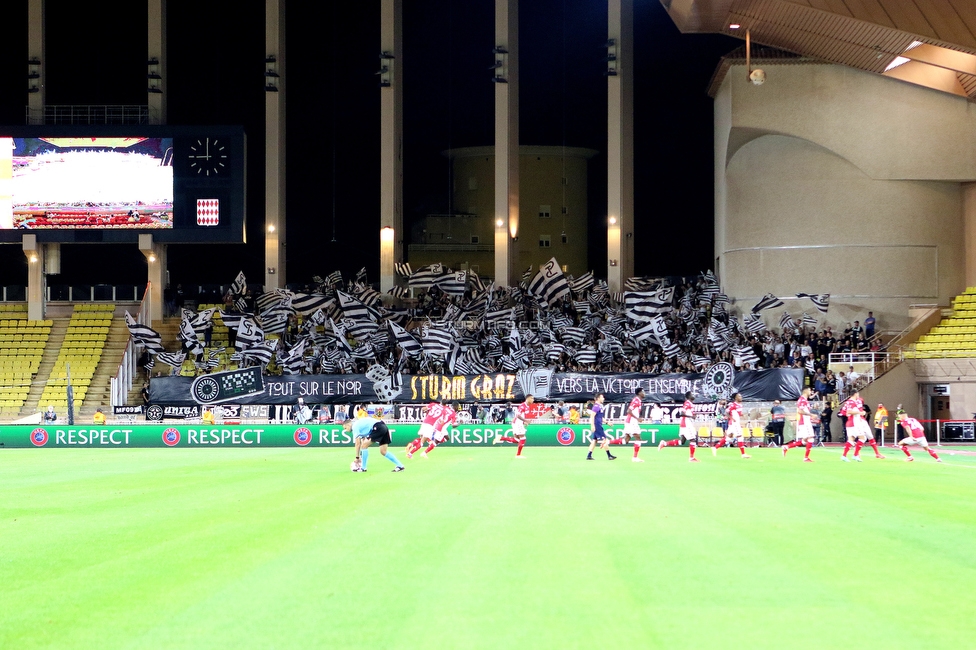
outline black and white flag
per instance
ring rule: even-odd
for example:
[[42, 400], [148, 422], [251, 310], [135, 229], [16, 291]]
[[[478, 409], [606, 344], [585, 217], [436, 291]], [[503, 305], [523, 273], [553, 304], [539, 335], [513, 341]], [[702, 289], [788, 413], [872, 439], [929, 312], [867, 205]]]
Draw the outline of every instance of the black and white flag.
[[572, 291], [575, 295], [580, 295], [595, 285], [595, 281], [592, 269], [591, 270], [577, 278], [572, 278], [568, 280]]
[[278, 343], [278, 340], [268, 340], [241, 351], [233, 356], [243, 361], [243, 365], [258, 365], [265, 366], [270, 363]]
[[395, 339], [397, 346], [401, 348], [406, 356], [411, 357], [418, 357], [423, 351], [423, 346], [414, 336], [403, 328], [393, 322], [389, 322], [388, 326]]
[[453, 346], [453, 336], [450, 327], [440, 327], [432, 325], [428, 325], [425, 329], [422, 342], [423, 351], [429, 355], [443, 357], [449, 354]]
[[746, 331], [752, 334], [761, 334], [766, 328], [765, 323], [760, 315], [751, 313], [744, 316], [744, 327]]
[[321, 309], [325, 309], [332, 300], [321, 293], [295, 293], [291, 299], [291, 306], [294, 311], [303, 315], [308, 315]]
[[443, 264], [438, 263], [422, 267], [409, 276], [408, 284], [411, 289], [422, 290], [428, 290], [434, 285], [435, 281], [443, 275], [446, 270]]
[[807, 327], [808, 326], [812, 327], [816, 327], [819, 321], [814, 317], [803, 311], [800, 322], [803, 327]]
[[627, 315], [631, 319], [644, 321], [651, 320], [658, 315], [670, 311], [674, 293], [674, 286], [662, 288], [656, 291], [632, 292], [624, 292], [624, 303]]
[[778, 307], [784, 305], [783, 301], [776, 297], [771, 293], [766, 293], [758, 304], [752, 307], [752, 312], [757, 313], [766, 309]]
[[754, 365], [759, 362], [759, 358], [755, 353], [751, 346], [742, 346], [734, 349], [733, 354], [734, 358], [738, 359], [739, 364], [742, 365], [750, 364]]
[[400, 277], [408, 278], [412, 275], [412, 271], [411, 267], [409, 263], [394, 263], [394, 269], [396, 274], [402, 276]]
[[467, 278], [467, 274], [464, 270], [452, 273], [447, 273], [435, 279], [434, 285], [440, 288], [445, 294], [456, 297], [463, 296], [466, 290]]
[[229, 291], [231, 295], [235, 297], [243, 295], [246, 291], [246, 279], [243, 271], [240, 271], [231, 285]]
[[151, 354], [156, 354], [164, 351], [164, 349], [161, 343], [161, 335], [150, 327], [139, 323], [126, 311], [125, 314], [125, 319], [127, 327], [136, 344], [142, 345]]
[[828, 311], [830, 294], [820, 294], [796, 293], [797, 298], [801, 298], [805, 297], [810, 298], [817, 309], [822, 313], [827, 313]]
[[181, 351], [182, 352], [175, 352], [171, 353], [163, 352], [156, 355], [156, 359], [160, 362], [169, 365], [174, 368], [180, 368], [186, 358], [186, 353]]
[[788, 312], [784, 312], [780, 320], [780, 327], [783, 332], [791, 331], [796, 329], [796, 324]]
[[550, 305], [559, 299], [570, 294], [570, 286], [562, 272], [561, 268], [554, 257], [544, 264], [528, 286], [528, 292]]

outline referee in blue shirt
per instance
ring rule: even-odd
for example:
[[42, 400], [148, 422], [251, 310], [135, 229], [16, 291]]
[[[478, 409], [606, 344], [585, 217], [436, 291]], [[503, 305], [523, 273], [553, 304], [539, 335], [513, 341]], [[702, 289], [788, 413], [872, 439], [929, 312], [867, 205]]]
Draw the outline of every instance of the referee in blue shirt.
[[393, 453], [388, 451], [388, 447], [391, 442], [391, 436], [387, 425], [381, 420], [367, 416], [346, 420], [343, 425], [345, 431], [352, 431], [354, 438], [362, 439], [361, 450], [361, 465], [353, 471], [366, 473], [369, 453], [367, 448], [374, 443], [378, 444], [380, 453], [395, 465], [393, 472], [402, 472], [405, 468]]

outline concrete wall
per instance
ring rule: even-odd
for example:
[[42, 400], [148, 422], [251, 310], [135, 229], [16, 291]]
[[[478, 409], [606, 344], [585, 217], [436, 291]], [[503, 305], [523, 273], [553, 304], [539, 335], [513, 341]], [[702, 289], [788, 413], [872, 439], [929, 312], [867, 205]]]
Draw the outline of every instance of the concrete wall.
[[[836, 65], [768, 65], [766, 85], [757, 88], [745, 82], [743, 66], [733, 66], [715, 96], [716, 167], [716, 252], [723, 287], [746, 308], [767, 291], [785, 297], [800, 291], [832, 294], [828, 321], [839, 326], [874, 311], [881, 329], [901, 329], [909, 324], [908, 305], [915, 303], [946, 303], [967, 286], [967, 259], [976, 255], [976, 192], [962, 183], [976, 180], [976, 107], [960, 98]], [[790, 312], [812, 311], [809, 301], [787, 302]], [[974, 245], [967, 248], [966, 232], [971, 232]]]
[[870, 408], [873, 414], [877, 407], [878, 403], [884, 403], [889, 413], [889, 434], [894, 423], [896, 406], [901, 403], [912, 418], [925, 419], [929, 416], [923, 398], [923, 392], [916, 380], [912, 367], [906, 363], [902, 363], [860, 391], [861, 397]]
[[[515, 267], [520, 273], [530, 266], [537, 267], [554, 256], [571, 274], [578, 275], [588, 272], [587, 257], [587, 161], [596, 151], [569, 147], [521, 146], [520, 153], [519, 240], [515, 248]], [[477, 236], [481, 245], [494, 245], [494, 147], [473, 147], [451, 151], [453, 171], [453, 212], [473, 215], [453, 218], [427, 217], [428, 244], [470, 244], [472, 236]], [[481, 277], [495, 277], [493, 252], [465, 250], [421, 250], [411, 246], [408, 259], [414, 269], [439, 261], [459, 269], [462, 264], [476, 265]], [[540, 217], [540, 206], [549, 206], [549, 218]], [[540, 235], [549, 237], [549, 248], [540, 246]], [[566, 242], [561, 241], [563, 232], [568, 236]], [[445, 239], [449, 231], [452, 239]]]

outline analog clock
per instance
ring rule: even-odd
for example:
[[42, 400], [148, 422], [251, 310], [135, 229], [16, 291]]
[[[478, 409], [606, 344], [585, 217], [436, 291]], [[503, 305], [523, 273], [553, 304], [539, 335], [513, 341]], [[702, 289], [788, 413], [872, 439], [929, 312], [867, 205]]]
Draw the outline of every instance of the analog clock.
[[210, 176], [228, 172], [228, 142], [215, 138], [205, 137], [198, 138], [194, 144], [190, 146], [190, 152], [188, 156], [191, 172], [200, 176]]

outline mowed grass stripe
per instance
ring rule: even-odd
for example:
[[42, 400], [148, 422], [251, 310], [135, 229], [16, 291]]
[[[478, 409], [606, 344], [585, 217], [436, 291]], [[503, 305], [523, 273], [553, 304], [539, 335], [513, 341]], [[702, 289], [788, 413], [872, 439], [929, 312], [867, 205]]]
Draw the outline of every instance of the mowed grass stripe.
[[[0, 647], [414, 647], [436, 641], [440, 647], [641, 645], [647, 647], [818, 646], [850, 647], [853, 638], [843, 625], [817, 625], [797, 635], [797, 620], [782, 616], [785, 607], [805, 603], [816, 615], [855, 621], [860, 634], [896, 647], [959, 647], [976, 632], [967, 618], [944, 620], [945, 603], [964, 598], [975, 577], [964, 551], [976, 528], [967, 508], [974, 495], [970, 474], [932, 463], [885, 460], [843, 465], [834, 450], [815, 450], [816, 464], [803, 464], [795, 449], [784, 462], [778, 450], [754, 450], [752, 460], [740, 460], [735, 449], [701, 453], [701, 464], [687, 463], [687, 449], [643, 450], [644, 464], [629, 463], [630, 449], [622, 448], [617, 461], [584, 461], [581, 449], [528, 449], [523, 460], [508, 446], [498, 449], [439, 448], [428, 460], [407, 461], [408, 472], [391, 475], [391, 464], [374, 452], [367, 476], [348, 473], [349, 450], [123, 450], [59, 453], [31, 450], [0, 455], [0, 533], [7, 561], [0, 563]], [[883, 617], [899, 603], [942, 625]], [[692, 622], [699, 611], [709, 612], [702, 624]]]

